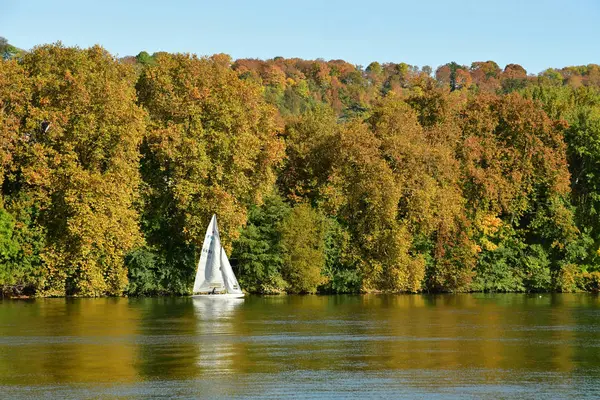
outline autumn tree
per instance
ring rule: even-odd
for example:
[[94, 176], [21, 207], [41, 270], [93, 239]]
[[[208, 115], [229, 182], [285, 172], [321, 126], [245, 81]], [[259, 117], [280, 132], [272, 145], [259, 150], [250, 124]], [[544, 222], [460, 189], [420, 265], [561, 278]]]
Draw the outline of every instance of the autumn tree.
[[23, 137], [19, 135], [21, 121], [25, 118], [30, 100], [31, 92], [31, 82], [22, 66], [16, 60], [7, 60], [0, 62], [0, 182], [4, 182], [5, 176], [12, 168], [15, 149], [19, 141], [27, 138], [28, 133], [23, 133]]
[[382, 141], [373, 134], [368, 125], [352, 121], [340, 129], [335, 162], [325, 191], [328, 195], [323, 207], [331, 214], [335, 215], [347, 226], [352, 238], [349, 258], [353, 259], [363, 278], [363, 290], [380, 289], [399, 291], [420, 289], [421, 279], [418, 264], [408, 253], [410, 245], [410, 236], [402, 223], [397, 220], [398, 212], [398, 204], [402, 195], [402, 189], [391, 167], [385, 160], [381, 151]]
[[508, 64], [505, 68], [502, 74], [502, 88], [505, 93], [508, 93], [520, 89], [524, 88], [527, 83], [527, 73], [525, 69], [521, 66], [517, 64]]
[[[427, 284], [430, 289], [440, 290], [463, 291], [468, 289], [474, 261], [473, 245], [467, 230], [468, 224], [465, 220], [465, 203], [460, 186], [460, 164], [455, 155], [455, 149], [458, 132], [453, 127], [452, 115], [445, 115], [434, 124], [424, 128], [420, 125], [417, 111], [401, 99], [391, 97], [380, 103], [375, 109], [370, 121], [376, 134], [382, 141], [381, 147], [384, 158], [392, 169], [397, 183], [402, 189], [402, 196], [398, 204], [398, 214], [410, 235], [402, 240], [410, 245], [411, 253], [417, 253], [422, 257], [426, 255], [431, 261], [427, 268]], [[419, 270], [423, 280], [424, 258], [416, 258], [412, 265]], [[431, 104], [412, 97], [411, 103], [429, 107]], [[444, 109], [427, 111], [445, 114]], [[420, 284], [414, 288], [420, 289]]]
[[[465, 173], [464, 191], [475, 219], [488, 220], [499, 217], [499, 227], [507, 225], [503, 232], [513, 232], [505, 238], [509, 241], [499, 245], [499, 251], [512, 241], [522, 242], [529, 246], [536, 245], [539, 250], [533, 256], [536, 260], [555, 259], [564, 256], [565, 247], [577, 239], [579, 233], [574, 224], [573, 215], [568, 199], [570, 175], [567, 168], [565, 146], [562, 136], [563, 125], [552, 122], [538, 105], [515, 94], [504, 96], [482, 96], [470, 102], [465, 111], [463, 124], [464, 144], [462, 150]], [[558, 270], [559, 264], [551, 265], [543, 261], [546, 270], [540, 269], [539, 274], [550, 274], [550, 268]], [[486, 224], [479, 225], [485, 232]], [[496, 244], [490, 248], [496, 252]], [[529, 257], [527, 247], [524, 256]], [[512, 248], [517, 249], [513, 243]]]
[[499, 88], [500, 84], [499, 78], [502, 71], [499, 67], [498, 64], [493, 61], [488, 61], [484, 62], [473, 62], [469, 70], [473, 82], [481, 91], [494, 92]]
[[327, 183], [336, 154], [335, 147], [339, 127], [332, 109], [325, 106], [321, 106], [307, 112], [300, 116], [290, 119], [286, 125], [284, 135], [286, 143], [286, 156], [283, 168], [279, 174], [278, 184], [284, 194], [291, 200], [298, 201], [305, 198], [316, 205], [323, 201], [324, 194], [323, 189]]
[[31, 247], [32, 238], [40, 235], [39, 228], [44, 230], [43, 248], [39, 249], [41, 262], [37, 285], [39, 294], [96, 296], [121, 294], [127, 284], [127, 272], [123, 263], [124, 254], [142, 241], [138, 226], [138, 215], [134, 208], [139, 182], [138, 163], [139, 157], [138, 148], [144, 129], [144, 112], [135, 104], [134, 75], [131, 69], [120, 64], [101, 47], [83, 50], [56, 45], [40, 46], [24, 56], [21, 63], [28, 85], [23, 89], [29, 98], [25, 112], [18, 107], [18, 96], [9, 95], [9, 108], [20, 120], [7, 119], [20, 138], [12, 144], [12, 164], [3, 189], [7, 209], [16, 216], [17, 234]]
[[[2, 235], [4, 247], [0, 271], [0, 283], [4, 292], [18, 294], [25, 292], [31, 293], [36, 286], [42, 273], [41, 253], [45, 242], [45, 229], [37, 223], [38, 208], [27, 192], [20, 190], [15, 174], [19, 167], [15, 163], [18, 149], [31, 138], [31, 132], [22, 132], [22, 121], [26, 118], [31, 97], [31, 80], [21, 65], [15, 60], [0, 61], [0, 180], [3, 184], [0, 213], [4, 231]], [[22, 201], [15, 201], [16, 197], [22, 197]], [[33, 132], [38, 134], [40, 127]]]
[[460, 65], [455, 62], [452, 62], [439, 67], [436, 71], [435, 75], [437, 80], [445, 84], [449, 85], [451, 90], [456, 90], [466, 86], [470, 83], [471, 79], [470, 75], [466, 66]]
[[84, 50], [56, 45], [39, 47], [26, 54], [0, 39], [0, 159], [0, 284], [6, 293], [78, 296], [184, 294], [188, 292], [207, 222], [213, 213], [218, 214], [223, 242], [243, 287], [251, 292], [486, 291], [597, 290], [600, 273], [600, 183], [599, 108], [600, 67], [594, 64], [547, 69], [534, 78], [516, 63], [502, 69], [493, 61], [473, 62], [469, 68], [451, 61], [435, 71], [402, 63], [372, 63], [365, 69], [341, 60], [285, 58], [233, 60], [223, 53], [205, 59], [190, 55], [144, 52], [117, 60], [99, 47]]
[[232, 242], [239, 234], [239, 229], [247, 222], [247, 209], [253, 204], [260, 204], [265, 193], [270, 191], [275, 179], [274, 167], [281, 163], [284, 147], [277, 135], [273, 108], [263, 100], [260, 87], [252, 82], [241, 80], [229, 66], [229, 57], [202, 58], [186, 55], [158, 54], [154, 63], [145, 69], [137, 85], [140, 102], [148, 111], [150, 120], [143, 147], [142, 174], [148, 187], [144, 217], [145, 230], [150, 243], [176, 258], [169, 262], [170, 268], [180, 269], [180, 279], [191, 279], [194, 262], [182, 255], [193, 255], [194, 246], [201, 246], [207, 222], [213, 213], [218, 215], [223, 242], [228, 250]]

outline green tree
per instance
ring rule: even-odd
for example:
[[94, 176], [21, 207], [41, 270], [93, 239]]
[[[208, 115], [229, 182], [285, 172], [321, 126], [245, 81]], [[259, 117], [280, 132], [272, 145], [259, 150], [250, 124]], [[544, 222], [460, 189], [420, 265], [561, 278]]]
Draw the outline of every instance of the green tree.
[[291, 207], [285, 203], [281, 197], [276, 194], [272, 194], [265, 197], [264, 203], [260, 206], [252, 206], [249, 213], [248, 223], [241, 231], [239, 238], [235, 241], [232, 254], [232, 259], [238, 267], [238, 276], [241, 286], [247, 291], [257, 293], [282, 293], [289, 287], [281, 275], [284, 262], [282, 249], [280, 245], [281, 239], [280, 224], [290, 215]]
[[0, 293], [7, 291], [7, 287], [22, 282], [21, 272], [16, 259], [19, 249], [19, 244], [14, 235], [14, 230], [15, 220], [4, 208], [0, 208]]
[[283, 258], [282, 275], [288, 286], [287, 291], [293, 293], [314, 293], [320, 285], [326, 282], [326, 278], [322, 273], [325, 266], [325, 229], [322, 216], [320, 215], [307, 204], [301, 203], [294, 207], [286, 218], [280, 224], [281, 238], [280, 244]]
[[457, 64], [456, 62], [452, 62], [439, 67], [436, 71], [436, 79], [439, 81], [448, 85], [452, 91], [459, 89], [463, 87], [465, 77], [462, 75], [464, 74], [468, 75], [468, 71], [466, 66]]
[[21, 52], [21, 50], [10, 44], [6, 38], [0, 36], [0, 58], [4, 60], [7, 60], [17, 55]]
[[357, 266], [359, 262], [351, 251], [352, 247], [352, 237], [347, 227], [343, 226], [335, 217], [329, 217], [324, 219], [325, 227], [325, 264], [323, 272], [327, 279], [319, 289], [319, 291], [331, 293], [355, 293], [361, 290], [363, 278], [361, 272]]
[[142, 51], [135, 57], [138, 63], [142, 64], [143, 65], [153, 65], [155, 62], [155, 58], [145, 51]]

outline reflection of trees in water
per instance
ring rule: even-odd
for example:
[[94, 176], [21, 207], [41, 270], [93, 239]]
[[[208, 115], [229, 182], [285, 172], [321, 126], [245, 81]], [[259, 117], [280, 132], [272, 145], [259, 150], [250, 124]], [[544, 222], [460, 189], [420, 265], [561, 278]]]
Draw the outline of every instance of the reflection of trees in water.
[[[134, 382], [137, 378], [137, 373], [133, 365], [135, 350], [130, 341], [135, 332], [137, 320], [136, 310], [128, 306], [127, 299], [41, 299], [25, 302], [0, 303], [0, 337], [11, 337], [11, 341], [5, 347], [0, 345], [0, 378], [0, 383], [32, 384], [88, 382]], [[14, 316], [6, 312], [15, 311]]]
[[576, 296], [577, 301], [568, 306], [577, 307], [579, 312], [570, 313], [573, 317], [574, 321], [573, 323], [575, 328], [579, 328], [574, 332], [576, 344], [573, 357], [576, 361], [576, 367], [583, 371], [595, 371], [597, 379], [600, 362], [600, 335], [598, 335], [598, 317], [600, 309], [600, 297], [597, 295], [579, 294], [571, 296]]
[[141, 376], [152, 379], [187, 379], [196, 376], [199, 372], [195, 364], [197, 353], [196, 339], [197, 333], [194, 310], [191, 298], [148, 298], [134, 300], [136, 307], [140, 309], [142, 315], [138, 330], [140, 336], [138, 340], [138, 354], [136, 366]]
[[244, 299], [196, 299], [188, 298], [161, 298], [133, 300], [136, 308], [140, 309], [142, 317], [139, 326], [138, 354], [136, 366], [141, 376], [150, 379], [180, 380], [198, 378], [204, 371], [226, 371], [234, 367], [239, 351], [235, 346], [242, 346], [236, 336], [236, 325], [240, 321], [236, 316]]
[[[222, 390], [242, 390], [239, 381], [249, 374], [328, 370], [351, 371], [455, 371], [459, 381], [467, 370], [477, 382], [497, 383], [505, 380], [546, 379], [537, 372], [560, 372], [569, 378], [584, 370], [595, 371], [600, 359], [597, 318], [600, 298], [586, 294], [477, 295], [410, 295], [249, 297], [244, 300], [173, 298], [145, 299], [58, 299], [0, 303], [0, 385], [94, 382], [120, 383], [141, 380], [197, 380], [202, 393], [231, 398]], [[432, 386], [448, 384], [444, 380], [427, 383]]]
[[[569, 327], [572, 323], [571, 317], [561, 304], [555, 304], [552, 295], [517, 295], [459, 294], [446, 295], [392, 296], [395, 310], [388, 317], [389, 335], [398, 339], [387, 343], [384, 353], [388, 355], [387, 363], [389, 368], [406, 369], [435, 369], [458, 370], [469, 368], [495, 371], [485, 379], [496, 383], [511, 374], [516, 365], [527, 371], [543, 370], [569, 372], [573, 366], [571, 345], [573, 340]], [[399, 303], [411, 298], [420, 299], [420, 306]], [[563, 300], [569, 295], [562, 295]]]
[[[283, 355], [278, 367], [292, 366], [297, 369], [390, 370], [461, 370], [468, 368], [495, 371], [486, 379], [497, 382], [513, 372], [516, 364], [527, 371], [536, 371], [548, 368], [552, 371], [570, 372], [573, 365], [573, 346], [572, 318], [563, 305], [547, 295], [460, 295], [391, 295], [287, 297], [287, 305], [281, 308], [277, 302], [271, 305], [270, 318], [265, 323], [278, 323], [280, 343], [275, 343], [276, 338], [265, 332], [262, 354]], [[569, 299], [568, 295], [559, 295], [560, 299]]]
[[193, 304], [197, 321], [197, 345], [198, 351], [197, 364], [201, 369], [222, 373], [226, 373], [235, 371], [236, 362], [242, 356], [241, 345], [235, 330], [241, 321], [236, 316], [240, 307], [244, 303], [244, 299], [204, 298], [193, 298]]
[[[132, 338], [135, 333], [137, 322], [137, 315], [136, 310], [130, 307], [127, 299], [117, 298], [106, 298], [102, 299], [65, 299], [65, 317], [55, 319], [56, 325], [62, 325], [62, 331], [66, 338], [66, 342], [74, 341], [56, 355], [57, 360], [48, 361], [48, 370], [63, 370], [61, 381], [90, 382], [104, 381], [121, 382], [134, 382], [137, 378], [137, 372], [133, 364], [135, 349], [131, 342]], [[67, 358], [68, 364], [64, 365]]]
[[49, 382], [86, 381], [86, 366], [83, 362], [81, 353], [91, 350], [89, 345], [77, 344], [79, 335], [86, 334], [86, 323], [93, 319], [93, 313], [88, 320], [81, 314], [86, 312], [88, 307], [92, 302], [87, 299], [52, 299], [36, 301], [38, 308], [42, 302], [40, 309], [45, 318], [44, 330], [40, 334], [50, 339], [44, 347], [45, 351], [41, 352], [40, 357], [35, 357], [27, 361], [31, 363], [30, 368], [39, 362], [40, 374]]

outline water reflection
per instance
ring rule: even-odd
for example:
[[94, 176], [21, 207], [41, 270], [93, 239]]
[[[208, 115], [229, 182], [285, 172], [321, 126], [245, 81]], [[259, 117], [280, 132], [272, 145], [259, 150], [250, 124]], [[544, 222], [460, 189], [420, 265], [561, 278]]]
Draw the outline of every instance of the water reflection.
[[133, 299], [134, 306], [140, 310], [141, 317], [138, 327], [138, 337], [137, 356], [134, 363], [143, 379], [189, 379], [198, 375], [199, 371], [194, 361], [198, 352], [196, 344], [197, 338], [194, 309], [190, 298], [149, 298], [151, 299]]
[[240, 342], [236, 337], [236, 328], [242, 321], [236, 317], [236, 311], [244, 304], [244, 299], [202, 298], [193, 298], [193, 304], [197, 321], [197, 329], [198, 347], [197, 365], [214, 373], [231, 373], [239, 356]]
[[127, 303], [118, 299], [43, 299], [34, 301], [5, 301], [0, 303], [0, 383], [21, 384], [25, 382], [34, 382], [38, 384], [47, 384], [61, 382], [95, 382], [105, 380], [108, 374], [113, 382], [134, 382], [139, 378], [132, 361], [135, 353], [135, 345], [132, 340], [137, 326], [137, 311], [129, 307]]
[[343, 397], [429, 397], [470, 393], [472, 397], [511, 397], [525, 393], [525, 397], [574, 397], [600, 392], [600, 297], [585, 294], [559, 295], [477, 295], [405, 295], [249, 297], [245, 299], [187, 298], [121, 299], [57, 299], [26, 301], [0, 301], [0, 397], [55, 398], [208, 397], [224, 398], [245, 397], [285, 397], [311, 393], [316, 397], [331, 397], [333, 392]]

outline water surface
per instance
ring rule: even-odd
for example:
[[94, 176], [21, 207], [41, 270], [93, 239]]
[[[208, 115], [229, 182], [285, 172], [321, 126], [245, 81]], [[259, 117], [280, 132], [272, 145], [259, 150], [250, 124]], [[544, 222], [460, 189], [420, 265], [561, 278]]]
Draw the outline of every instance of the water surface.
[[600, 298], [590, 294], [518, 295], [400, 295], [248, 297], [243, 300], [172, 298], [128, 299], [41, 299], [28, 301], [0, 300], [0, 392], [3, 398], [119, 398], [123, 399], [168, 398], [562, 398], [600, 398]]

